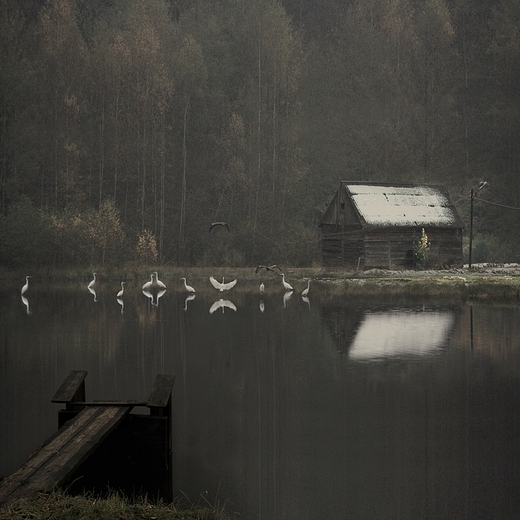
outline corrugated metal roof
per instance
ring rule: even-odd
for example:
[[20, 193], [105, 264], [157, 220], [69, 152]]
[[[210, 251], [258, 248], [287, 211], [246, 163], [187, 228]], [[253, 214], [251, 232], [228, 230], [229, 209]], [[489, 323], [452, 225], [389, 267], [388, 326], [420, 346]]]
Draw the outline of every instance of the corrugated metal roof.
[[455, 209], [442, 189], [430, 186], [394, 186], [362, 184], [343, 182], [345, 187], [351, 195], [351, 199], [359, 214], [368, 226], [428, 226], [449, 227], [458, 226], [460, 220]]

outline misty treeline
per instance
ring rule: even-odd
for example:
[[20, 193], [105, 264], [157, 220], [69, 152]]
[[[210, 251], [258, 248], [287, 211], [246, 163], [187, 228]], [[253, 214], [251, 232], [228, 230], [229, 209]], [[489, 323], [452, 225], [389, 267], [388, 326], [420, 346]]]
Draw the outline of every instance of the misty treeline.
[[[516, 0], [47, 0], [3, 0], [0, 4], [0, 264], [10, 267], [29, 265], [73, 266], [135, 262], [193, 265], [254, 265], [268, 262], [302, 266], [320, 262], [319, 220], [341, 180], [430, 183], [446, 185], [464, 221], [469, 224], [470, 190], [486, 179], [489, 186], [474, 199], [475, 235], [472, 260], [515, 261], [520, 250], [516, 231], [520, 221], [519, 145], [520, 141], [520, 2]], [[229, 232], [222, 225], [209, 232], [211, 221], [227, 221]]]

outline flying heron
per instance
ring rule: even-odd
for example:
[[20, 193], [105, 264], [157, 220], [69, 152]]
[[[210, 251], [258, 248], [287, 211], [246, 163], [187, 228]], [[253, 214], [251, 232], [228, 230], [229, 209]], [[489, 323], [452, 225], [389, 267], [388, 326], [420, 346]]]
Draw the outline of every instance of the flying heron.
[[216, 227], [220, 226], [225, 227], [228, 232], [229, 232], [229, 226], [226, 222], [220, 221], [218, 222], [214, 222], [210, 224], [209, 231], [210, 232]]
[[276, 269], [277, 269], [281, 272], [282, 271], [280, 267], [278, 265], [274, 264], [275, 265], [266, 266], [268, 265], [258, 265], [255, 270], [255, 274], [256, 274], [263, 269], [264, 269], [267, 271], [273, 271]]

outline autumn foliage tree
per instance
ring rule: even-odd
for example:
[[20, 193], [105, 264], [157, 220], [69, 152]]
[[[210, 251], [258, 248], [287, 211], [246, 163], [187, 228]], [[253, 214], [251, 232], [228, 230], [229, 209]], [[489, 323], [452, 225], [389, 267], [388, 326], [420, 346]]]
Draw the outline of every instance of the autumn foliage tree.
[[154, 235], [152, 231], [146, 229], [138, 235], [137, 248], [136, 247], [137, 258], [141, 263], [149, 265], [149, 264], [153, 264], [157, 261], [158, 257], [157, 243]]

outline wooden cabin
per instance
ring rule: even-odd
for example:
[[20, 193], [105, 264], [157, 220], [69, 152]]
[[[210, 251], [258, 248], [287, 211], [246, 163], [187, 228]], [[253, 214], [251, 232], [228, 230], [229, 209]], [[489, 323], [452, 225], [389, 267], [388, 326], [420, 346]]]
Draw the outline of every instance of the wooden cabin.
[[342, 267], [361, 270], [376, 268], [387, 269], [414, 269], [414, 248], [424, 228], [430, 244], [428, 267], [437, 268], [462, 265], [462, 246], [463, 224], [445, 189], [438, 186], [406, 184], [389, 184], [342, 181], [337, 192], [327, 208], [320, 225], [322, 232], [322, 261], [324, 267]]

